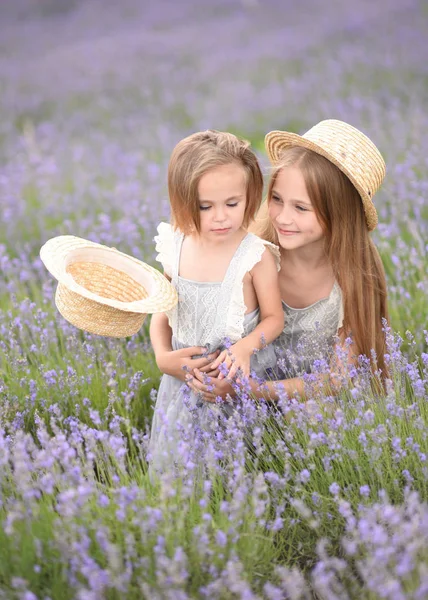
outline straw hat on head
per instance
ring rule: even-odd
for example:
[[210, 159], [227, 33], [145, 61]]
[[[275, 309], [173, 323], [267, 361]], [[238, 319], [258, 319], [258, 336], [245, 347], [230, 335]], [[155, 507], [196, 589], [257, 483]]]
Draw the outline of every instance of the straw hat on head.
[[338, 167], [350, 180], [361, 196], [369, 231], [373, 230], [378, 222], [377, 214], [372, 198], [379, 188], [385, 176], [386, 169], [384, 160], [378, 149], [370, 139], [360, 131], [347, 123], [337, 120], [324, 120], [313, 127], [302, 136], [294, 133], [279, 131], [272, 131], [265, 136], [265, 145], [270, 161], [274, 164], [279, 163], [285, 149], [296, 146], [307, 148], [325, 157]]
[[70, 235], [54, 237], [44, 244], [40, 251], [40, 256], [47, 269], [59, 281], [54, 300], [61, 315], [76, 327], [97, 335], [116, 337], [125, 337], [135, 334], [142, 326], [147, 314], [167, 311], [177, 304], [177, 294], [175, 289], [161, 272], [142, 262], [115, 249]]

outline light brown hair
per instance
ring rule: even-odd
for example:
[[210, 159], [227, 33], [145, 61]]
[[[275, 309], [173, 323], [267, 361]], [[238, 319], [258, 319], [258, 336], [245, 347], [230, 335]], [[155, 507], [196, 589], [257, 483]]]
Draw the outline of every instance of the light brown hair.
[[277, 176], [283, 167], [293, 166], [299, 168], [304, 178], [308, 194], [311, 200], [315, 213], [323, 229], [325, 237], [325, 251], [343, 295], [344, 311], [343, 331], [345, 336], [351, 335], [357, 354], [371, 358], [373, 348], [376, 352], [377, 364], [372, 363], [372, 368], [381, 368], [384, 378], [387, 372], [384, 358], [385, 350], [385, 336], [383, 330], [382, 318], [388, 319], [386, 279], [381, 258], [369, 234], [362, 202], [358, 192], [345, 174], [327, 159], [308, 149], [296, 147], [285, 150], [280, 164], [275, 167], [269, 183], [267, 200], [258, 214], [254, 230], [263, 238], [278, 245], [277, 234], [269, 219], [268, 208]]
[[168, 167], [168, 189], [171, 208], [173, 226], [180, 229], [184, 233], [200, 232], [200, 212], [198, 192], [198, 187], [201, 177], [210, 170], [216, 167], [233, 163], [242, 166], [246, 175], [247, 192], [246, 197], [246, 206], [243, 225], [246, 229], [253, 220], [262, 202], [263, 184], [263, 176], [257, 158], [250, 147], [250, 143], [237, 137], [233, 134], [211, 130], [193, 134], [180, 141], [173, 150]]

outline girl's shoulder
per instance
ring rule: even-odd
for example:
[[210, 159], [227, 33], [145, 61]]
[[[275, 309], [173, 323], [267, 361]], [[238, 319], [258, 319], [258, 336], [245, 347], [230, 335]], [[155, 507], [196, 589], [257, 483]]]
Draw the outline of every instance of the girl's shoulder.
[[266, 249], [268, 249], [274, 260], [277, 270], [280, 270], [280, 248], [274, 244], [263, 239], [252, 233], [248, 233], [245, 239], [247, 242], [247, 259], [248, 265], [252, 265], [247, 270], [251, 270], [256, 264], [260, 262]]
[[165, 274], [172, 278], [173, 259], [176, 253], [175, 250], [177, 242], [183, 234], [178, 229], [174, 229], [170, 223], [161, 222], [157, 228], [158, 235], [154, 236], [155, 248], [157, 253], [156, 260], [162, 264]]

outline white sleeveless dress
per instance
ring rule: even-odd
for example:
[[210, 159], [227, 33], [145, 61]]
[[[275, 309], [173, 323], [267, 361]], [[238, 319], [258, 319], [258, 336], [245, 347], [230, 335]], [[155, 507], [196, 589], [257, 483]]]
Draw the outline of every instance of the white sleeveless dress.
[[[158, 227], [158, 235], [155, 239], [158, 258], [178, 293], [178, 304], [168, 314], [169, 322], [172, 329], [172, 346], [174, 350], [192, 346], [205, 346], [208, 353], [224, 348], [224, 341], [228, 340], [233, 344], [253, 331], [261, 319], [259, 308], [247, 314], [243, 292], [243, 278], [260, 260], [267, 247], [273, 254], [279, 271], [280, 256], [278, 248], [251, 233], [247, 234], [235, 252], [222, 282], [201, 282], [185, 279], [179, 275], [179, 262], [184, 235], [178, 230], [174, 231], [170, 224], [162, 223]], [[184, 464], [195, 457], [195, 447], [207, 433], [216, 429], [219, 417], [226, 416], [231, 409], [230, 405], [221, 405], [205, 402], [195, 394], [181, 381], [164, 373], [159, 389], [153, 418], [149, 454], [150, 472], [161, 472]], [[274, 367], [276, 360], [274, 349], [271, 345], [251, 356], [251, 370], [262, 377], [268, 367]]]

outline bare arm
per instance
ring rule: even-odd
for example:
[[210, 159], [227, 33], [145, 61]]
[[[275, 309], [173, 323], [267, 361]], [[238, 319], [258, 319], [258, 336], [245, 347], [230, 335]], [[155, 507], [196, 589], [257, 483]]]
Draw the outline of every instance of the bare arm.
[[[249, 376], [251, 355], [255, 349], [260, 349], [280, 335], [284, 326], [284, 315], [282, 307], [278, 279], [278, 274], [275, 261], [270, 251], [266, 249], [263, 254], [261, 259], [251, 271], [252, 282], [257, 298], [261, 315], [261, 321], [249, 335], [235, 343], [230, 349], [222, 352], [212, 366], [215, 370], [223, 361], [229, 371], [229, 377], [233, 378], [239, 367], [245, 376]], [[221, 373], [218, 378], [222, 378], [225, 374]]]
[[156, 313], [152, 315], [150, 326], [150, 338], [153, 349], [156, 356], [163, 352], [168, 352], [172, 351], [172, 347], [171, 343], [172, 339], [172, 331], [169, 325], [168, 318], [165, 313]]
[[187, 373], [193, 372], [193, 368], [202, 369], [206, 368], [216, 356], [215, 353], [199, 358], [192, 358], [193, 356], [200, 355], [205, 353], [205, 348], [197, 346], [180, 349], [174, 351], [172, 348], [172, 332], [166, 313], [157, 313], [152, 316], [150, 327], [150, 337], [158, 368], [162, 373], [170, 375], [184, 381]]
[[[349, 365], [355, 364], [356, 360], [356, 353], [354, 345], [347, 342], [345, 333], [342, 330], [339, 334], [340, 342], [337, 347], [331, 362], [327, 373], [319, 373], [316, 381], [311, 383], [312, 389], [315, 387], [321, 394], [333, 396], [337, 395], [344, 386], [349, 385], [351, 379], [349, 373]], [[305, 397], [305, 384], [303, 378], [295, 378], [273, 381], [267, 381], [261, 387], [251, 379], [251, 385], [252, 391], [257, 398], [270, 398], [276, 401], [284, 392], [290, 397], [296, 394], [301, 397]]]
[[296, 394], [304, 398], [305, 393], [304, 388], [304, 382], [302, 378], [292, 378], [283, 380], [273, 381], [269, 380], [260, 385], [251, 378], [250, 382], [252, 393], [258, 398], [263, 398], [267, 399], [278, 400], [283, 393], [290, 397], [296, 395]]
[[261, 259], [254, 267], [251, 272], [253, 285], [257, 297], [261, 315], [260, 322], [254, 330], [239, 343], [245, 344], [251, 353], [255, 349], [260, 349], [265, 345], [270, 343], [280, 335], [284, 327], [284, 313], [281, 300], [278, 277], [278, 273], [274, 258], [270, 251], [266, 249], [263, 254]]

